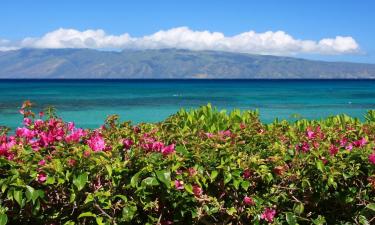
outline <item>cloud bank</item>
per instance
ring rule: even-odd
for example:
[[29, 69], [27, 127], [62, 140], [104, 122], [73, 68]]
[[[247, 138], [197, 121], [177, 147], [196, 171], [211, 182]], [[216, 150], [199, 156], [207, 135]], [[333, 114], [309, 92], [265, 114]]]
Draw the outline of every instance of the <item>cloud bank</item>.
[[192, 30], [187, 27], [178, 27], [167, 30], [162, 30], [152, 34], [141, 37], [133, 37], [126, 33], [119, 35], [110, 35], [101, 29], [80, 31], [73, 29], [67, 29], [61, 28], [45, 34], [41, 37], [28, 37], [18, 41], [12, 41], [0, 39], [0, 51], [12, 50], [22, 48], [81, 48], [104, 49], [151, 49], [176, 48], [194, 50], [212, 50], [243, 53], [261, 54], [282, 55], [313, 54], [336, 55], [358, 53], [360, 48], [357, 42], [351, 36], [337, 36], [333, 38], [326, 38], [319, 40], [301, 40], [295, 38], [283, 31], [269, 31], [262, 33], [258, 33], [254, 31], [245, 32], [232, 36], [226, 36], [222, 33], [218, 32], [202, 31], [196, 31]]

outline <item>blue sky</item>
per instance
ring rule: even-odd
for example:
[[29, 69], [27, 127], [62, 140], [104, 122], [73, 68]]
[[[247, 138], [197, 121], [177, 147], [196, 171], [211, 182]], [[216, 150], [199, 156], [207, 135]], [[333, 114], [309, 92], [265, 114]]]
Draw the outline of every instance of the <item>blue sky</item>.
[[[73, 29], [78, 32], [101, 29], [108, 35], [120, 35], [126, 33], [139, 39], [147, 35], [151, 35], [161, 30], [168, 30], [180, 27], [188, 27], [184, 30], [173, 30], [166, 34], [165, 39], [180, 32], [193, 38], [201, 37], [193, 31], [219, 32], [226, 37], [231, 37], [245, 32], [252, 31], [256, 32], [255, 38], [264, 38], [264, 33], [268, 31], [274, 32], [283, 31], [282, 38], [286, 35], [291, 36], [294, 40], [311, 40], [317, 42], [311, 51], [306, 49], [307, 42], [297, 47], [288, 45], [288, 49], [284, 51], [280, 45], [267, 49], [262, 45], [257, 51], [251, 52], [252, 46], [256, 41], [244, 42], [244, 45], [250, 43], [249, 53], [277, 54], [335, 61], [339, 60], [375, 63], [375, 1], [369, 0], [316, 0], [312, 1], [292, 0], [272, 0], [252, 1], [248, 0], [214, 1], [195, 1], [159, 0], [115, 1], [111, 0], [101, 1], [75, 1], [71, 0], [55, 1], [40, 0], [36, 1], [2, 0], [0, 4], [0, 37], [7, 46], [55, 46], [41, 44], [41, 40], [33, 40], [32, 44], [20, 44], [20, 41], [28, 37], [41, 38], [47, 33], [61, 28], [68, 29]], [[322, 50], [318, 42], [323, 39], [335, 39], [336, 36], [351, 37], [358, 46], [341, 50], [341, 46], [334, 49]], [[141, 40], [131, 42], [123, 40], [114, 47], [123, 46], [127, 49], [132, 43], [139, 48], [147, 48], [151, 46], [170, 46], [166, 43], [145, 43]], [[210, 43], [213, 49], [223, 49], [214, 43]], [[180, 43], [183, 39], [171, 46], [186, 46]], [[74, 41], [74, 45], [69, 42], [68, 47], [75, 46], [81, 46]], [[237, 51], [244, 46], [239, 45], [232, 51]], [[58, 34], [67, 36], [65, 29]], [[211, 38], [211, 33], [206, 37]], [[108, 46], [95, 44], [97, 46]]]

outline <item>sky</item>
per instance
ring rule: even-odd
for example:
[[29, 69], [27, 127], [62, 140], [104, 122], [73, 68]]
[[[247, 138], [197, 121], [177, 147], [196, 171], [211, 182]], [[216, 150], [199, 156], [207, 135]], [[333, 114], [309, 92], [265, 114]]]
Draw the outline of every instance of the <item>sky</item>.
[[193, 0], [150, 0], [124, 1], [66, 0], [62, 1], [40, 0], [0, 0], [0, 50], [4, 51], [22, 48], [92, 48], [106, 50], [174, 48], [181, 48], [195, 50], [214, 50], [258, 54], [281, 55], [321, 60], [375, 63], [375, 1], [369, 0], [234, 0], [227, 1]]

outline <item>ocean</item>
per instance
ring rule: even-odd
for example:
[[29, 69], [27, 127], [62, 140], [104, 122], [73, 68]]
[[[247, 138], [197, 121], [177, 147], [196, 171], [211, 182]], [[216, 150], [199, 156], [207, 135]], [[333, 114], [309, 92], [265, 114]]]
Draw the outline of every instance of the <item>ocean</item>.
[[163, 120], [183, 107], [188, 109], [198, 107], [210, 103], [220, 109], [229, 109], [238, 108], [242, 110], [251, 110], [258, 109], [263, 122], [272, 122], [275, 118], [291, 120], [298, 118], [317, 119], [331, 115], [343, 113], [363, 119], [363, 115], [370, 109], [375, 109], [375, 80], [0, 80], [0, 125], [14, 128], [21, 125], [22, 117], [18, 112], [23, 101], [28, 99], [34, 103], [36, 113], [47, 106], [54, 106], [57, 110], [57, 114], [67, 121], [74, 121], [78, 127], [95, 128], [101, 126], [108, 115], [118, 114], [122, 121], [130, 120], [135, 123], [144, 122], [155, 122]]

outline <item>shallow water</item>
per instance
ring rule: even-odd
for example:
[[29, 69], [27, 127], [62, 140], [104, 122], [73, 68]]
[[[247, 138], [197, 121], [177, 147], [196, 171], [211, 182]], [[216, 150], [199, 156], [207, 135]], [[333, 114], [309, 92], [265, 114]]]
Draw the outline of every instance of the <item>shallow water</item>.
[[19, 125], [22, 117], [18, 113], [20, 106], [24, 100], [28, 99], [37, 104], [36, 111], [40, 110], [49, 105], [54, 106], [61, 117], [68, 121], [74, 121], [80, 127], [94, 128], [100, 126], [109, 114], [119, 114], [122, 120], [131, 120], [135, 122], [152, 122], [161, 121], [182, 107], [188, 108], [197, 107], [209, 103], [220, 108], [259, 109], [262, 121], [267, 122], [273, 121], [275, 117], [293, 120], [292, 114], [297, 114], [303, 118], [316, 119], [334, 114], [345, 113], [352, 116], [363, 118], [364, 113], [370, 109], [375, 109], [375, 80], [0, 80], [0, 125], [4, 125], [14, 128]]

